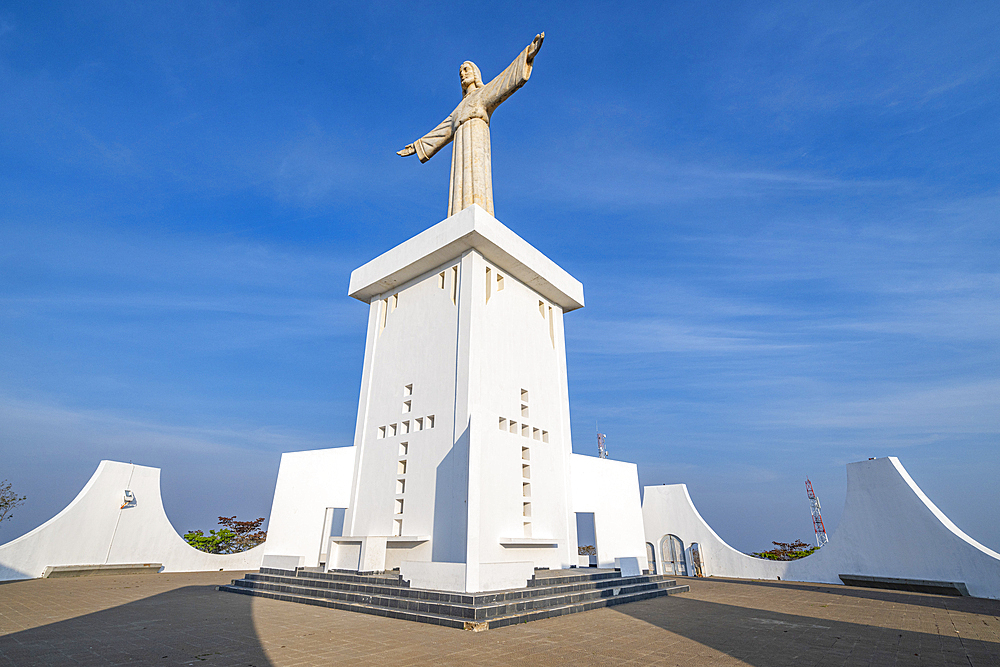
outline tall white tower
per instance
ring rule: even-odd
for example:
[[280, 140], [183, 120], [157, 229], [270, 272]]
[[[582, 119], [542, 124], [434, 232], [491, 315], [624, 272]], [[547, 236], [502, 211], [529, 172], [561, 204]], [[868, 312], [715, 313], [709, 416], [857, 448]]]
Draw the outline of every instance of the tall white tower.
[[584, 305], [582, 284], [478, 206], [474, 204], [353, 271], [349, 295], [370, 304], [364, 367], [355, 438], [356, 453], [350, 506], [332, 565], [355, 562], [360, 571], [377, 571], [397, 567], [412, 586], [473, 592], [523, 586], [535, 567], [559, 568], [577, 564], [576, 528], [571, 505], [570, 470], [571, 438], [563, 323], [563, 314]]

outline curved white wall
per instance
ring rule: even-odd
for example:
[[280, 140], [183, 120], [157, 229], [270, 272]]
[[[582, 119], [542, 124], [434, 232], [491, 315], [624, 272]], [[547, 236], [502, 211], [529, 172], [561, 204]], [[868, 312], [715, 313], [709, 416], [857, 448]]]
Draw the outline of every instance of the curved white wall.
[[706, 575], [819, 582], [840, 584], [839, 574], [848, 574], [964, 583], [972, 596], [1000, 599], [1000, 555], [978, 543], [962, 531], [937, 508], [915, 483], [895, 456], [852, 463], [847, 466], [847, 490], [844, 513], [827, 546], [810, 556], [796, 561], [776, 562], [752, 558], [729, 547], [704, 521], [693, 506], [685, 485], [646, 487], [643, 512], [647, 541], [655, 543], [659, 559], [659, 539], [671, 532], [684, 540], [686, 548], [693, 542], [700, 543]]
[[[177, 534], [164, 512], [160, 491], [160, 469], [111, 461], [101, 461], [95, 473], [74, 500], [56, 516], [32, 531], [0, 547], [0, 580], [40, 577], [46, 566], [142, 563], [163, 563], [163, 571], [249, 570], [259, 568], [264, 545], [242, 553], [229, 555], [208, 554], [192, 548]], [[121, 509], [126, 488], [133, 492], [136, 501], [131, 506]]]

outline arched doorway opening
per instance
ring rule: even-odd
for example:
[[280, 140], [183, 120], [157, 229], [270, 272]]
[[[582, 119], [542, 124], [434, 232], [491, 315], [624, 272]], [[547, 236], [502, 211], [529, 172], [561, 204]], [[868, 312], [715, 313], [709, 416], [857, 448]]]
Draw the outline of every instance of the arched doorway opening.
[[684, 545], [682, 540], [677, 535], [669, 534], [663, 537], [660, 544], [663, 567], [663, 573], [683, 576], [687, 576], [687, 569], [684, 551]]

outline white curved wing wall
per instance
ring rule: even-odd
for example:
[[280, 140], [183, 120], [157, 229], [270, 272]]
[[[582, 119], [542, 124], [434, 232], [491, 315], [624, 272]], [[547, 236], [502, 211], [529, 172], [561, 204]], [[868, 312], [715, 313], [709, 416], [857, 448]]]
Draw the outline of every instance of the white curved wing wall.
[[[177, 571], [244, 570], [259, 568], [264, 545], [239, 554], [223, 555], [210, 554], [193, 549], [177, 534], [164, 512], [160, 491], [160, 469], [111, 461], [101, 461], [95, 473], [72, 502], [57, 515], [36, 529], [0, 547], [0, 580], [40, 577], [47, 566], [152, 563], [162, 563], [164, 572]], [[125, 489], [133, 491], [135, 502], [122, 510]]]
[[840, 574], [965, 583], [971, 596], [1000, 599], [1000, 555], [978, 543], [962, 531], [935, 506], [916, 484], [895, 456], [852, 463], [847, 466], [847, 490], [844, 513], [827, 546], [809, 557], [789, 562], [767, 561], [750, 557], [733, 549], [718, 537], [697, 512], [684, 485], [645, 487], [643, 510], [646, 539], [654, 544], [660, 560], [659, 543], [663, 535], [674, 533], [689, 546], [692, 541], [700, 543], [705, 575], [818, 582], [840, 584]]

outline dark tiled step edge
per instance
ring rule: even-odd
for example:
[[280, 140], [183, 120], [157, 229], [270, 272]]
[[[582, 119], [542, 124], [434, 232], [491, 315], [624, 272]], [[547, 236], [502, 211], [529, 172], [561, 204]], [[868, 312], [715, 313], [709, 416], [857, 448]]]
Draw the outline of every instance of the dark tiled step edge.
[[585, 611], [607, 606], [629, 603], [666, 595], [688, 592], [690, 588], [686, 585], [661, 588], [653, 591], [602, 598], [584, 603], [571, 604], [534, 611], [517, 613], [482, 621], [473, 621], [425, 612], [416, 612], [320, 598], [285, 594], [227, 585], [219, 587], [219, 590], [235, 593], [362, 613], [475, 631], [498, 628], [509, 625]]
[[[322, 589], [398, 597], [441, 603], [480, 606], [561, 594], [634, 585], [640, 583], [677, 583], [663, 575], [648, 575], [624, 578], [618, 576], [588, 582], [561, 584], [470, 595], [422, 589], [401, 588], [397, 586], [385, 586], [363, 578], [361, 583], [353, 583], [359, 578], [349, 577], [344, 579], [303, 577], [301, 572], [292, 577], [290, 571], [282, 571], [282, 576], [252, 573], [245, 575], [244, 581], [257, 581]], [[563, 579], [552, 577], [555, 582]]]
[[399, 597], [392, 594], [382, 595], [358, 591], [351, 591], [303, 586], [289, 578], [284, 578], [287, 583], [237, 580], [230, 587], [267, 591], [271, 593], [336, 600], [379, 607], [399, 609], [412, 612], [424, 612], [469, 620], [484, 621], [490, 618], [571, 604], [579, 604], [603, 598], [644, 593], [673, 587], [676, 582], [649, 582], [621, 580], [618, 586], [612, 587], [592, 588], [582, 591], [548, 591], [547, 595], [522, 600], [480, 605], [460, 604]]

